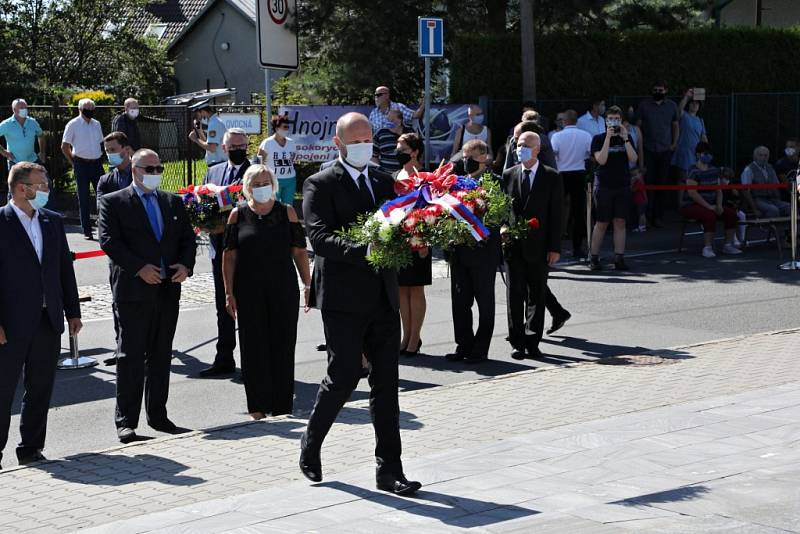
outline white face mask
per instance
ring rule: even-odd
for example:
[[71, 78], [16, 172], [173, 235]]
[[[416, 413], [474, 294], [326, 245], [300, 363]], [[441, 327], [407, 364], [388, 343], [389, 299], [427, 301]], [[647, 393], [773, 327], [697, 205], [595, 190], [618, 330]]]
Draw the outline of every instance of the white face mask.
[[252, 189], [252, 196], [253, 200], [257, 203], [265, 203], [273, 198], [273, 185], [266, 185], [268, 186], [257, 187]]
[[129, 110], [127, 114], [132, 119], [136, 119], [139, 115], [139, 109], [137, 108], [133, 108]]
[[373, 153], [373, 143], [354, 143], [346, 145], [346, 150], [347, 154], [345, 159], [352, 167], [361, 168], [366, 166], [372, 157]]
[[793, 157], [797, 152], [795, 148], [791, 147], [787, 147], [786, 146], [785, 151], [786, 156], [791, 157]]
[[19, 110], [18, 111], [18, 116], [22, 118], [27, 118], [28, 116], [28, 110], [27, 108], [23, 108]]
[[143, 184], [145, 188], [152, 191], [156, 190], [160, 185], [162, 180], [162, 176], [158, 174], [144, 174], [142, 178]]

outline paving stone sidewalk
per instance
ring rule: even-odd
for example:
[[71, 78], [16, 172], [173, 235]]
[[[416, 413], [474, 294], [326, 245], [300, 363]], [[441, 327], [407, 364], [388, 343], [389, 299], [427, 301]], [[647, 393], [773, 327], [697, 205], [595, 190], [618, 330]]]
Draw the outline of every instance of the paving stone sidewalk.
[[[373, 434], [365, 401], [347, 404], [322, 450], [326, 488], [307, 488], [296, 466], [299, 438], [306, 420], [287, 417], [182, 435], [0, 472], [0, 532], [58, 532], [108, 525], [104, 532], [143, 532], [174, 525], [174, 532], [219, 532], [249, 525], [247, 532], [288, 532], [315, 529], [349, 532], [391, 531], [414, 523], [414, 533], [464, 527], [473, 531], [527, 528], [527, 521], [574, 521], [576, 526], [555, 531], [583, 531], [583, 526], [604, 529], [612, 521], [650, 521], [655, 532], [669, 518], [686, 522], [687, 528], [667, 531], [709, 531], [689, 519], [759, 529], [766, 525], [800, 531], [796, 470], [800, 437], [800, 364], [797, 357], [800, 329], [740, 338], [657, 352], [666, 360], [657, 365], [624, 365], [625, 359], [612, 359], [402, 393], [401, 422], [407, 472], [427, 485], [418, 502], [377, 495], [371, 491]], [[760, 506], [750, 517], [746, 506], [726, 505], [729, 493]], [[657, 358], [632, 358], [628, 362], [656, 363]], [[342, 524], [346, 517], [365, 520]], [[695, 497], [708, 494], [712, 501]]]

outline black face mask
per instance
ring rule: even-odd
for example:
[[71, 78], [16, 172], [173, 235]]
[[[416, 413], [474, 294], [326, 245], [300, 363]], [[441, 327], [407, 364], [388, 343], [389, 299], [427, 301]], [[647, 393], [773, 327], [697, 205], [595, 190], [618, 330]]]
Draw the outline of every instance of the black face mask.
[[471, 174], [477, 171], [480, 167], [480, 163], [472, 158], [466, 158], [464, 161], [464, 166], [466, 174]]
[[664, 100], [665, 96], [665, 93], [657, 92], [653, 92], [652, 96], [655, 101], [660, 101]]
[[228, 155], [230, 162], [237, 166], [240, 165], [246, 161], [247, 157], [246, 153], [246, 149], [236, 149], [232, 150], [229, 150]]
[[396, 152], [396, 157], [400, 165], [403, 166], [410, 162], [412, 158], [411, 154], [403, 152], [397, 151]]
[[83, 109], [82, 108], [81, 113], [85, 118], [89, 119], [93, 118], [95, 110], [91, 109]]

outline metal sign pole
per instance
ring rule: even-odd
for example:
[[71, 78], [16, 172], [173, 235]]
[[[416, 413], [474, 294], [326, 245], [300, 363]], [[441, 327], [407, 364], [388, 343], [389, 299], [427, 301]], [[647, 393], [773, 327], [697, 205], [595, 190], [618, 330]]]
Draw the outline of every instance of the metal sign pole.
[[790, 192], [790, 204], [791, 208], [790, 217], [791, 255], [791, 261], [779, 265], [779, 270], [800, 270], [800, 262], [797, 258], [797, 238], [798, 210], [798, 182], [796, 174], [794, 179], [789, 182]]
[[272, 102], [271, 85], [271, 69], [268, 68], [264, 69], [265, 83], [265, 100], [266, 122], [266, 132], [268, 138], [271, 134]]
[[425, 154], [424, 159], [426, 169], [430, 169], [431, 155], [431, 138], [430, 115], [431, 95], [430, 80], [431, 76], [430, 61], [429, 57], [424, 58], [425, 77], [424, 120], [425, 142]]

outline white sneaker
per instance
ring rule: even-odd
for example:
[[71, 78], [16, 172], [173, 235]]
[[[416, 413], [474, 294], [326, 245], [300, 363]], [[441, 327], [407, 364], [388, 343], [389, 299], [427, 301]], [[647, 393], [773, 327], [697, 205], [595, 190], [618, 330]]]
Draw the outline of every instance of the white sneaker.
[[703, 257], [708, 258], [712, 258], [716, 257], [716, 255], [713, 250], [712, 246], [707, 246], [703, 248], [702, 253]]
[[723, 254], [732, 255], [740, 254], [743, 252], [732, 244], [728, 243], [724, 245], [723, 250]]

